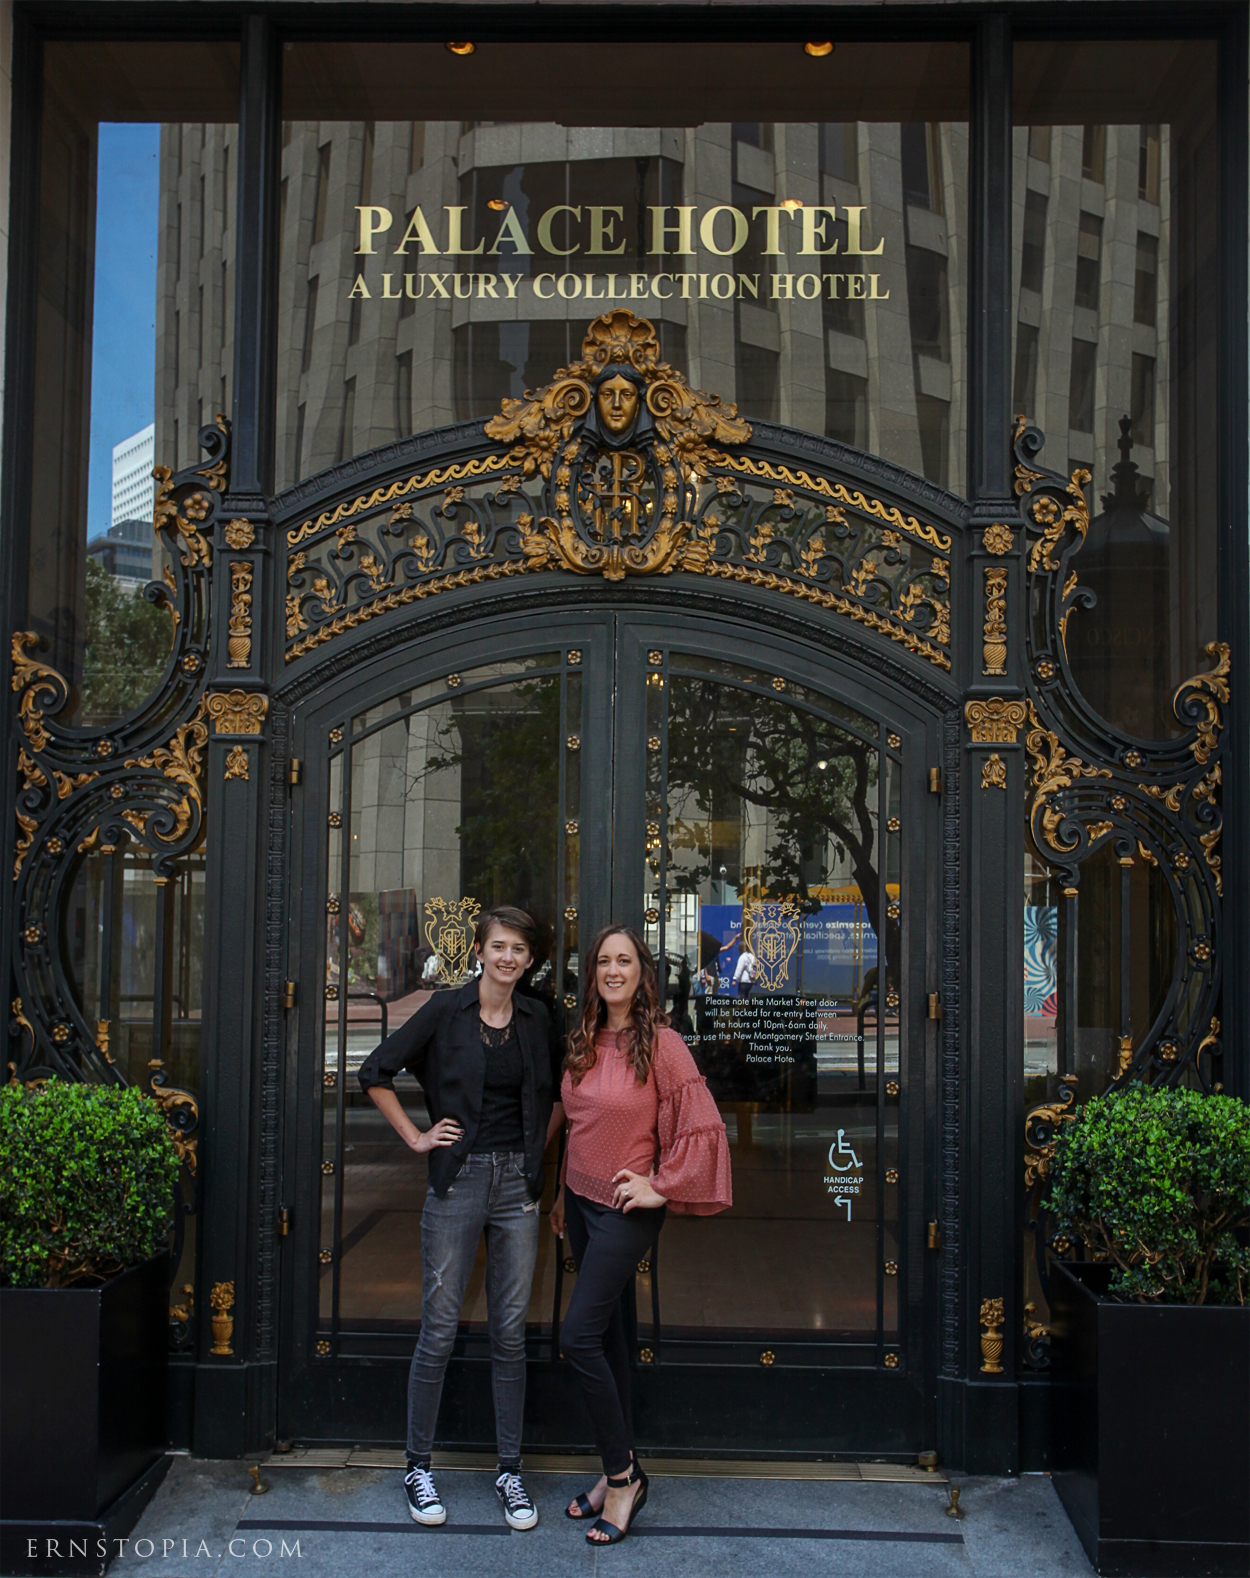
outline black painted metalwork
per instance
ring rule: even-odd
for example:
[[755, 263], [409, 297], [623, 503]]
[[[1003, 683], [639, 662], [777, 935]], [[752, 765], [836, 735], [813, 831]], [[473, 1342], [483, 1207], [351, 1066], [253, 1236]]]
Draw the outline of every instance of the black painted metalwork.
[[173, 475], [159, 467], [154, 530], [168, 553], [168, 580], [149, 583], [143, 594], [171, 617], [171, 649], [157, 689], [134, 713], [101, 729], [63, 725], [56, 720], [70, 698], [65, 680], [39, 661], [38, 637], [21, 631], [12, 637], [12, 681], [21, 733], [17, 766], [22, 782], [15, 814], [20, 832], [14, 858], [14, 907], [19, 927], [11, 964], [27, 1031], [12, 1070], [20, 1080], [49, 1074], [119, 1080], [120, 1074], [99, 1042], [99, 1029], [84, 1020], [67, 976], [59, 944], [64, 901], [81, 855], [95, 848], [106, 854], [128, 844], [147, 850], [158, 885], [167, 885], [180, 857], [197, 848], [204, 836], [202, 760], [214, 707], [204, 681], [210, 634], [210, 576], [219, 497], [227, 482], [229, 426], [222, 419], [199, 432], [207, 460]]
[[[1090, 521], [1083, 487], [1090, 475], [1078, 468], [1070, 478], [1039, 468], [1042, 433], [1020, 421], [1015, 438], [1016, 485], [1028, 548], [1028, 611], [1023, 641], [1029, 664], [1026, 746], [1030, 759], [1029, 829], [1034, 848], [1054, 874], [1063, 898], [1060, 926], [1059, 1092], [1025, 1116], [1025, 1223], [1033, 1235], [1039, 1282], [1049, 1290], [1048, 1250], [1071, 1251], [1067, 1243], [1053, 1245], [1043, 1195], [1059, 1128], [1075, 1116], [1077, 995], [1080, 960], [1077, 914], [1082, 867], [1095, 853], [1110, 846], [1120, 868], [1119, 1058], [1111, 1087], [1137, 1079], [1170, 1084], [1188, 1080], [1209, 1091], [1224, 1085], [1220, 1009], [1223, 961], [1222, 787], [1230, 665], [1230, 647], [1221, 641], [1206, 648], [1213, 667], [1179, 685], [1172, 706], [1183, 732], [1169, 740], [1143, 740], [1129, 736], [1098, 715], [1082, 696], [1069, 665], [1066, 636], [1072, 613], [1095, 602], [1079, 582], [1080, 556]], [[1133, 1026], [1129, 1000], [1129, 967], [1135, 938], [1128, 893], [1132, 867], [1142, 861], [1159, 873], [1174, 912], [1176, 941], [1168, 989], [1149, 1026]], [[1027, 1345], [1036, 1366], [1037, 1337]]]
[[[1110, 846], [1116, 859], [1155, 863], [1180, 936], [1167, 1000], [1150, 1027], [1132, 1026], [1124, 980], [1118, 986], [1121, 1037], [1134, 1037], [1121, 1078], [1192, 1079], [1245, 1092], [1247, 693], [1239, 678], [1250, 645], [1245, 527], [1245, 6], [1192, 7], [1158, 21], [1169, 35], [1217, 30], [1221, 37], [1220, 647], [1175, 697], [1183, 734], [1168, 742], [1129, 740], [1080, 698], [1063, 650], [1067, 617], [1081, 604], [1080, 547], [1088, 518], [1072, 481], [1036, 466], [1040, 434], [1015, 437], [1019, 515], [1012, 514], [1007, 476], [1011, 30], [1158, 31], [1119, 5], [898, 14], [895, 29], [974, 34], [969, 505], [889, 464], [827, 441], [758, 423], [747, 442], [726, 438], [701, 477], [724, 490], [695, 500], [684, 476], [674, 520], [691, 522], [665, 574], [618, 580], [561, 561], [559, 484], [475, 424], [419, 435], [307, 480], [270, 500], [281, 27], [303, 35], [443, 36], [452, 9], [318, 7], [188, 17], [181, 6], [19, 6], [15, 15], [11, 303], [6, 341], [3, 597], [13, 633], [10, 756], [2, 802], [15, 869], [1, 949], [11, 959], [10, 1071], [16, 1076], [121, 1079], [104, 1034], [77, 1009], [61, 923], [76, 868], [89, 849], [111, 847], [103, 882], [110, 892], [129, 848], [152, 855], [163, 914], [180, 864], [212, 823], [202, 1125], [160, 1066], [146, 1080], [188, 1156], [186, 1201], [200, 1195], [204, 1280], [238, 1279], [238, 1359], [210, 1355], [191, 1295], [175, 1311], [176, 1345], [196, 1350], [200, 1449], [235, 1452], [273, 1437], [280, 1307], [302, 1318], [291, 1237], [279, 1236], [279, 1201], [291, 1200], [297, 1229], [309, 1202], [300, 1173], [298, 1010], [282, 1006], [309, 900], [297, 857], [309, 797], [288, 781], [291, 754], [304, 750], [309, 719], [393, 659], [398, 642], [414, 657], [563, 611], [720, 621], [722, 629], [761, 632], [796, 661], [871, 674], [934, 721], [932, 764], [941, 768], [940, 855], [930, 876], [941, 1024], [928, 1024], [924, 1102], [915, 1101], [907, 1141], [928, 1154], [910, 1216], [941, 1222], [938, 1258], [921, 1256], [924, 1312], [907, 1362], [954, 1393], [1003, 1393], [984, 1405], [942, 1404], [943, 1457], [965, 1462], [980, 1432], [996, 1463], [1011, 1461], [1015, 1390], [1004, 1380], [977, 1382], [975, 1319], [981, 1295], [1005, 1295], [1005, 1361], [1044, 1366], [1045, 1330], [1012, 1305], [1018, 1234], [1010, 1198], [1036, 1202], [1057, 1127], [1071, 1114], [1072, 1078], [1020, 1131], [1018, 982], [995, 985], [1003, 960], [1017, 960], [1019, 807], [1027, 789], [1033, 842], [1066, 888]], [[102, 730], [76, 730], [57, 721], [68, 691], [25, 634], [42, 35], [242, 33], [234, 428], [239, 464], [227, 499], [224, 426], [204, 429], [208, 460], [163, 482], [156, 526], [173, 565], [147, 596], [178, 616], [162, 685], [136, 714]], [[977, 790], [985, 750], [969, 752], [962, 702], [1020, 702], [1025, 739], [997, 743], [1008, 792]], [[795, 1436], [816, 1446], [867, 1401], [854, 1384], [817, 1379], [797, 1406]], [[756, 1408], [774, 1376], [709, 1367], [710, 1393], [694, 1371], [664, 1364], [663, 1390], [697, 1413], [731, 1380]], [[496, 36], [604, 37], [603, 14], [572, 10], [549, 18], [498, 7], [489, 22]], [[999, 676], [982, 671], [983, 570], [1006, 568], [1006, 660]], [[252, 568], [254, 630], [246, 668], [228, 665], [227, 610], [234, 564]], [[603, 484], [578, 451], [569, 514], [582, 550], [596, 543], [594, 494]], [[1075, 897], [1063, 930], [1069, 1000], [1060, 1005], [1062, 1075], [1071, 1075], [1078, 957]], [[722, 24], [736, 37], [804, 30], [803, 13], [725, 11]], [[703, 37], [706, 17], [668, 8], [669, 36]], [[845, 36], [881, 36], [876, 16], [840, 15]], [[664, 462], [654, 445], [643, 456], [663, 516]], [[609, 32], [646, 26], [640, 9], [614, 12]], [[1012, 521], [1004, 551], [983, 546], [982, 532]], [[251, 782], [230, 778], [228, 752], [248, 754]], [[380, 1398], [376, 1375], [361, 1375], [362, 1406]], [[328, 1408], [334, 1382], [310, 1382]]]
[[[1066, 631], [1073, 610], [1093, 603], [1079, 584], [1080, 553], [1090, 521], [1083, 488], [1089, 474], [1078, 469], [1070, 479], [1036, 468], [1043, 435], [1022, 423], [1016, 439], [1017, 487], [1028, 538], [1029, 614], [1024, 637], [1029, 664], [1026, 746], [1032, 763], [1029, 826], [1035, 848], [1054, 873], [1073, 912], [1085, 861], [1109, 843], [1126, 873], [1138, 859], [1160, 871], [1175, 910], [1178, 939], [1170, 987], [1153, 1023], [1142, 1027], [1133, 1047], [1123, 1047], [1116, 1083], [1140, 1077], [1174, 1084], [1191, 1068], [1205, 1090], [1221, 1083], [1219, 1007], [1222, 878], [1220, 793], [1224, 755], [1224, 709], [1230, 700], [1228, 643], [1212, 643], [1207, 650], [1213, 667], [1179, 685], [1172, 706], [1183, 731], [1174, 739], [1144, 741], [1125, 734], [1094, 712], [1079, 691], [1067, 658]], [[1075, 1067], [1070, 1027], [1075, 1023], [1075, 915], [1066, 930], [1073, 956], [1066, 984], [1068, 1034], [1062, 1054], [1066, 1070]]]

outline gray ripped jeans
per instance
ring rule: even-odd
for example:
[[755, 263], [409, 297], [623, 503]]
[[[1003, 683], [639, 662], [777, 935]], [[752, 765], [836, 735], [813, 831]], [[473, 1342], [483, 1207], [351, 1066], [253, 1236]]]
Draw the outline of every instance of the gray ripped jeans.
[[429, 1189], [422, 1216], [423, 1305], [421, 1331], [410, 1369], [407, 1454], [418, 1461], [430, 1457], [445, 1371], [455, 1340], [464, 1296], [482, 1233], [486, 1234], [486, 1290], [492, 1365], [492, 1380], [499, 1461], [502, 1467], [519, 1467], [526, 1386], [525, 1329], [538, 1244], [540, 1204], [532, 1199], [524, 1175], [525, 1159], [522, 1153], [470, 1154], [442, 1199]]

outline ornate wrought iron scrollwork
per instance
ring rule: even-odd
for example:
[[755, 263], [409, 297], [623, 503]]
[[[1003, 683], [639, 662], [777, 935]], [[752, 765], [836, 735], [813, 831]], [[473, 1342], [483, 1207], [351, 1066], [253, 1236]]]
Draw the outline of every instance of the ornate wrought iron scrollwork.
[[[104, 726], [78, 726], [63, 720], [73, 699], [64, 677], [40, 661], [38, 637], [22, 630], [11, 637], [11, 676], [20, 727], [13, 900], [15, 919], [9, 1077], [27, 1082], [52, 1076], [128, 1083], [111, 1050], [111, 1020], [87, 1020], [59, 947], [63, 915], [83, 858], [93, 852], [111, 856], [128, 845], [146, 851], [158, 892], [164, 895], [181, 859], [198, 848], [204, 836], [204, 754], [219, 698], [207, 693], [212, 567], [220, 504], [228, 484], [229, 428], [224, 416], [198, 434], [205, 459], [175, 474], [162, 465], [155, 468], [154, 534], [165, 550], [164, 576], [143, 588], [144, 598], [169, 612], [170, 652], [151, 692], [133, 712]], [[195, 1211], [199, 1108], [193, 1093], [172, 1087], [161, 1056], [149, 1059], [145, 1093], [162, 1109], [184, 1170], [176, 1202], [173, 1265], [179, 1263], [186, 1215]], [[185, 1348], [193, 1333], [193, 1294], [188, 1285], [184, 1302], [171, 1309], [171, 1343]], [[223, 531], [229, 547], [249, 546], [254, 535], [249, 523], [235, 519]], [[250, 617], [250, 589], [232, 574], [236, 613]]]
[[80, 727], [58, 721], [71, 698], [63, 676], [38, 660], [38, 637], [24, 630], [11, 637], [12, 688], [18, 695], [20, 789], [16, 807], [18, 829], [13, 898], [18, 920], [13, 968], [29, 1034], [17, 1039], [13, 1073], [24, 1080], [35, 1073], [121, 1081], [122, 1076], [79, 1007], [57, 951], [62, 906], [82, 855], [94, 849], [110, 852], [128, 842], [148, 850], [157, 882], [169, 879], [179, 858], [196, 848], [203, 837], [203, 753], [209, 730], [205, 684], [211, 588], [212, 536], [228, 474], [229, 426], [222, 417], [199, 433], [208, 459], [175, 475], [158, 466], [153, 530], [168, 552], [165, 579], [148, 584], [143, 595], [170, 612], [172, 646], [156, 688], [137, 710], [104, 728]]
[[1139, 740], [1121, 732], [1094, 710], [1081, 693], [1068, 662], [1067, 635], [1071, 614], [1095, 601], [1079, 584], [1077, 568], [1090, 521], [1083, 486], [1090, 476], [1078, 467], [1069, 479], [1037, 467], [1043, 434], [1021, 421], [1015, 438], [1016, 488], [1028, 540], [1029, 617], [1026, 629], [1028, 720], [1026, 746], [1031, 764], [1029, 824], [1034, 844], [1069, 898], [1079, 891], [1082, 864], [1095, 852], [1110, 845], [1124, 868], [1141, 859], [1159, 870], [1175, 911], [1177, 945], [1170, 986], [1153, 1022], [1131, 1038], [1112, 1083], [1141, 1077], [1175, 1083], [1192, 1069], [1205, 1089], [1218, 1083], [1220, 961], [1222, 709], [1229, 699], [1229, 647], [1217, 642], [1205, 648], [1214, 666], [1180, 684], [1172, 708], [1184, 731], [1175, 739]]
[[525, 573], [558, 570], [614, 580], [682, 571], [780, 591], [851, 618], [943, 669], [950, 669], [950, 534], [824, 472], [809, 459], [799, 465], [751, 452], [752, 426], [716, 396], [692, 389], [681, 374], [662, 361], [652, 324], [620, 309], [592, 322], [577, 363], [556, 372], [552, 383], [504, 406], [481, 432], [507, 450], [472, 455], [331, 507], [287, 530], [287, 661], [291, 661], [379, 615], [442, 591]]

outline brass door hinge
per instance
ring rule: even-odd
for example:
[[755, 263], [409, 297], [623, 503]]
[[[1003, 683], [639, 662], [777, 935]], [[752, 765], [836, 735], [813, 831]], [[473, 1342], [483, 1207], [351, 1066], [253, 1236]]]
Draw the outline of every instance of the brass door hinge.
[[295, 981], [289, 980], [284, 983], [283, 1004], [284, 1009], [292, 1009], [296, 1006], [297, 986]]
[[931, 767], [929, 770], [929, 792], [940, 795], [942, 791], [941, 771], [941, 767]]
[[301, 780], [302, 765], [299, 758], [291, 758], [288, 770], [288, 783], [290, 787], [298, 786]]
[[291, 1224], [291, 1211], [289, 1207], [284, 1206], [280, 1208], [279, 1218], [280, 1236], [288, 1236]]
[[931, 1250], [941, 1250], [941, 1230], [939, 1221], [933, 1220], [928, 1223], [927, 1232], [927, 1247]]
[[927, 1000], [927, 1016], [930, 1020], [937, 1021], [941, 1021], [941, 1004], [939, 995], [936, 993], [929, 993]]

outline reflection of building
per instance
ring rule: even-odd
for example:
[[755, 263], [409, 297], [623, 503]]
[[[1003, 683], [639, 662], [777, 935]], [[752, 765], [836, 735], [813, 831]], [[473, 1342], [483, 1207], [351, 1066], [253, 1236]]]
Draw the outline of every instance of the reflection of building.
[[112, 454], [112, 496], [111, 525], [116, 528], [121, 522], [138, 521], [151, 521], [154, 495], [152, 471], [155, 458], [155, 425], [151, 424], [114, 447]]
[[1084, 466], [1094, 473], [1094, 492], [1106, 490], [1118, 453], [1120, 417], [1131, 417], [1132, 458], [1151, 489], [1149, 508], [1166, 519], [1169, 501], [1168, 412], [1168, 332], [1170, 205], [1168, 128], [1156, 126], [1042, 127], [1016, 129], [1013, 191], [1016, 195], [1014, 242], [1017, 306], [1013, 410], [1035, 420], [1048, 436], [1048, 463], [1058, 468]]
[[[827, 232], [840, 254], [815, 260], [800, 255], [802, 225], [780, 226], [780, 253], [768, 254], [759, 220], [738, 254], [711, 253], [695, 223], [691, 272], [760, 276], [758, 297], [648, 300], [644, 309], [660, 328], [666, 355], [696, 383], [737, 401], [747, 415], [821, 432], [895, 460], [960, 492], [964, 483], [967, 134], [963, 125], [723, 123], [690, 128], [623, 130], [457, 122], [286, 123], [283, 127], [277, 486], [410, 432], [487, 414], [576, 350], [590, 312], [580, 300], [494, 300], [471, 284], [462, 300], [406, 296], [402, 272], [422, 269], [416, 242], [400, 257], [392, 250], [414, 210], [435, 216], [462, 205], [466, 249], [497, 230], [499, 214], [511, 207], [537, 248], [534, 255], [444, 258], [445, 269], [507, 268], [529, 280], [542, 268], [574, 266], [539, 254], [532, 231], [552, 205], [619, 207], [623, 253], [596, 259], [597, 268], [654, 274], [648, 209], [695, 204], [699, 215], [722, 203], [750, 216], [757, 207], [836, 204], [839, 215]], [[1051, 459], [1087, 465], [1104, 487], [1123, 414], [1133, 418], [1134, 460], [1153, 485], [1152, 510], [1167, 517], [1168, 131], [1163, 127], [1019, 129], [1015, 249], [1019, 290], [1014, 408], [1036, 418], [1062, 452]], [[223, 208], [228, 159], [226, 129], [186, 127], [166, 135], [162, 313], [158, 332], [159, 424], [190, 431], [224, 404], [228, 338]], [[846, 209], [863, 205], [879, 299], [851, 300], [827, 276], [846, 267]], [[367, 259], [370, 301], [348, 298], [364, 259], [357, 255], [357, 205], [382, 205], [396, 218], [391, 253]], [[220, 273], [200, 267], [194, 292], [182, 286], [172, 258], [179, 244], [221, 251]], [[809, 271], [818, 296], [790, 298], [771, 278]], [[378, 300], [387, 269], [395, 298]]]
[[[644, 211], [681, 206], [786, 209], [787, 222], [801, 205], [862, 205], [882, 254], [858, 260], [876, 270], [876, 301], [845, 300], [845, 276], [830, 281], [835, 259], [801, 257], [802, 224], [782, 225], [779, 252], [769, 253], [761, 219], [739, 253], [728, 253], [725, 235], [694, 233], [689, 270], [730, 281], [728, 299], [648, 300], [642, 309], [658, 324], [666, 358], [755, 417], [815, 430], [880, 453], [957, 489], [962, 486], [965, 420], [962, 371], [966, 138], [963, 126], [709, 124], [695, 128], [619, 130], [447, 122], [298, 123], [283, 126], [277, 487], [410, 432], [488, 413], [576, 351], [591, 311], [578, 300], [525, 301], [411, 299], [402, 293], [402, 267], [417, 268], [411, 257], [396, 260], [402, 294], [392, 301], [348, 299], [358, 269], [356, 205], [383, 204], [404, 224], [417, 206], [430, 215], [463, 204], [467, 245], [475, 245], [490, 209], [514, 208], [531, 230], [552, 203], [621, 208], [624, 253], [600, 260], [603, 268], [654, 274]], [[187, 464], [196, 428], [227, 406], [230, 357], [230, 128], [186, 126], [163, 133], [157, 360], [157, 453], [165, 463]], [[538, 256], [509, 258], [506, 266], [530, 278], [545, 265]], [[846, 217], [830, 224], [827, 240], [846, 251]], [[806, 298], [785, 279], [807, 273]]]
[[[966, 427], [967, 133], [963, 124], [705, 124], [696, 128], [603, 129], [476, 122], [285, 122], [282, 156], [276, 487], [417, 430], [487, 415], [577, 353], [590, 310], [566, 248], [575, 215], [609, 214], [599, 256], [581, 255], [601, 289], [608, 268], [643, 279], [644, 312], [658, 325], [664, 355], [699, 385], [736, 401], [748, 416], [828, 433], [962, 492]], [[1093, 496], [1107, 488], [1122, 416], [1130, 417], [1133, 453], [1154, 514], [1166, 520], [1174, 486], [1169, 463], [1170, 140], [1166, 126], [1018, 128], [1014, 241], [1017, 287], [1013, 405], [1044, 428], [1050, 463], [1089, 466]], [[164, 134], [156, 448], [186, 464], [195, 427], [229, 406], [229, 128], [185, 126]], [[426, 257], [418, 239], [395, 251], [419, 208], [440, 248], [450, 245], [448, 212], [460, 210], [461, 252]], [[655, 257], [654, 209], [663, 208], [677, 250], [682, 206], [694, 210], [688, 257]], [[805, 257], [802, 207], [835, 206], [825, 237], [837, 253]], [[359, 255], [359, 205], [383, 208], [394, 221], [371, 255]], [[721, 301], [704, 284], [648, 290], [661, 265], [728, 282]], [[570, 271], [570, 298], [537, 299], [533, 284], [541, 270]], [[738, 252], [727, 214], [705, 235], [700, 217], [724, 204], [751, 221]], [[864, 255], [849, 263], [847, 216], [862, 208]], [[515, 217], [534, 252], [496, 242], [504, 216]], [[565, 204], [545, 256], [539, 220]], [[507, 269], [521, 285], [511, 300], [496, 276]], [[189, 248], [209, 263], [179, 267]], [[778, 213], [775, 237], [757, 213]], [[1185, 632], [1170, 632], [1171, 651], [1185, 647]], [[349, 294], [362, 274], [370, 299]], [[445, 269], [438, 295], [427, 276]]]
[[237, 128], [233, 125], [163, 124], [160, 142], [160, 197], [156, 309], [155, 460], [175, 470], [198, 458], [197, 430], [221, 413], [229, 414], [233, 355], [233, 273]]
[[128, 589], [144, 584], [152, 578], [152, 553], [153, 533], [152, 520], [148, 519], [117, 519], [107, 532], [89, 540], [86, 549], [88, 555], [98, 560], [108, 572]]
[[86, 551], [128, 590], [148, 582], [153, 576], [153, 514], [154, 486], [152, 471], [154, 461], [155, 427], [151, 424], [114, 446], [112, 453], [111, 523], [109, 529], [87, 541]]
[[[412, 257], [371, 260], [374, 293], [387, 266], [401, 286], [399, 300], [347, 300], [357, 269], [356, 205], [382, 205], [400, 219], [463, 205], [466, 246], [495, 234], [500, 213], [512, 210], [529, 237], [552, 206], [620, 213], [593, 273], [653, 276], [662, 264], [721, 279], [728, 299], [716, 300], [705, 285], [648, 297], [645, 310], [660, 329], [664, 354], [696, 383], [737, 401], [747, 415], [833, 434], [958, 486], [962, 476], [962, 376], [951, 369], [951, 301], [963, 298], [958, 259], [950, 261], [944, 213], [963, 207], [963, 180], [941, 175], [966, 165], [966, 134], [958, 127], [834, 126], [733, 123], [694, 128], [617, 130], [455, 123], [363, 123], [325, 131], [307, 122], [286, 125], [279, 384], [279, 485], [408, 432], [487, 414], [576, 351], [590, 311], [579, 298], [495, 302], [471, 287], [462, 303], [402, 295], [402, 270], [419, 267]], [[826, 300], [831, 259], [801, 257], [802, 224], [779, 226], [779, 251], [771, 254], [756, 209], [862, 203], [883, 250], [877, 268], [880, 299], [871, 303]], [[666, 243], [676, 251], [682, 203], [702, 214], [729, 204], [752, 221], [751, 235], [735, 254], [728, 220], [706, 235], [697, 220], [681, 264], [654, 256], [651, 209], [662, 206], [674, 229]], [[551, 256], [509, 254], [490, 261], [531, 281], [543, 268], [567, 268], [559, 235]], [[790, 282], [806, 271], [811, 295], [803, 300]], [[846, 248], [845, 224], [838, 221], [828, 235]], [[483, 269], [475, 255], [454, 266]]]

